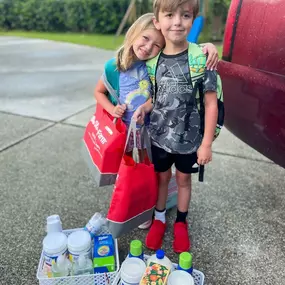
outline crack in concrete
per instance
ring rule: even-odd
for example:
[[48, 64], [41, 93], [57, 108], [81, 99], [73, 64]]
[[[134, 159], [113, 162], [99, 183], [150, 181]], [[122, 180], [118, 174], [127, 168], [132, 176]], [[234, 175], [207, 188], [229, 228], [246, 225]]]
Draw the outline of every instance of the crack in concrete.
[[91, 107], [95, 105], [96, 104], [92, 104], [92, 105], [86, 107], [66, 117], [59, 121], [55, 121], [46, 119], [42, 119], [37, 117], [28, 116], [28, 115], [15, 114], [11, 112], [4, 111], [0, 111], [0, 113], [17, 116], [25, 118], [28, 118], [40, 121], [49, 122], [51, 123], [47, 125], [32, 132], [11, 143], [10, 144], [0, 148], [0, 153], [1, 153], [15, 146], [28, 139], [33, 137], [42, 132], [48, 129], [57, 125], [67, 125], [79, 128], [85, 128], [71, 123], [63, 122], [65, 121], [72, 117], [81, 113], [85, 111]]
[[[83, 129], [86, 127], [72, 123], [66, 122], [65, 121], [72, 117], [77, 115], [85, 111], [91, 107], [95, 105], [96, 104], [92, 104], [92, 105], [86, 107], [66, 117], [59, 121], [55, 121], [46, 119], [43, 119], [26, 115], [15, 114], [11, 112], [1, 111], [0, 112], [1, 113], [17, 116], [34, 119], [36, 120], [49, 122], [52, 123], [35, 131], [8, 145], [1, 148], [0, 149], [0, 153], [30, 138], [35, 136], [40, 133], [48, 129], [57, 125], [64, 125], [78, 128]], [[270, 164], [275, 164], [274, 162], [256, 158], [250, 158], [245, 156], [232, 154], [230, 153], [225, 153], [218, 151], [213, 151], [213, 153], [224, 156], [233, 157], [246, 160]]]
[[51, 123], [46, 126], [36, 130], [36, 131], [33, 132], [28, 134], [29, 135], [24, 136], [21, 138], [1, 148], [0, 149], [0, 153], [4, 152], [4, 151], [9, 149], [19, 144], [24, 141], [29, 139], [29, 138], [33, 137], [42, 132], [56, 125], [56, 123]]

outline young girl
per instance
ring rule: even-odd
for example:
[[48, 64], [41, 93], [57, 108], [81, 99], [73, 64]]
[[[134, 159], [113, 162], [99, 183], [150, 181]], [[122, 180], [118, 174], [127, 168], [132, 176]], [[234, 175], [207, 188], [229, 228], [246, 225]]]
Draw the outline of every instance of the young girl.
[[[105, 71], [102, 77], [99, 81], [95, 89], [95, 96], [97, 103], [102, 105], [102, 107], [114, 117], [121, 118], [126, 125], [129, 126], [133, 114], [138, 107], [146, 102], [151, 96], [151, 85], [144, 60], [145, 61], [157, 55], [164, 45], [164, 39], [162, 35], [154, 26], [152, 21], [153, 15], [151, 12], [142, 16], [131, 26], [126, 35], [124, 44], [118, 51], [116, 55], [116, 59], [112, 59], [105, 64]], [[112, 91], [108, 77], [112, 70], [119, 70], [118, 88], [115, 95]], [[126, 152], [129, 153], [133, 150], [133, 140], [132, 135], [127, 146]], [[141, 149], [139, 136], [140, 132], [137, 130], [137, 138], [138, 148]], [[119, 103], [116, 97], [116, 93], [119, 98]]]
[[[95, 98], [102, 107], [115, 118], [121, 118], [126, 125], [129, 126], [133, 115], [137, 108], [146, 102], [152, 95], [152, 89], [146, 66], [145, 61], [156, 56], [164, 46], [165, 42], [161, 32], [156, 29], [153, 23], [154, 13], [147, 13], [136, 20], [126, 34], [123, 46], [117, 52], [116, 57], [108, 61], [105, 65], [105, 69], [103, 75], [97, 84], [95, 90]], [[203, 51], [208, 54], [208, 59], [207, 64], [208, 69], [215, 68], [218, 61], [217, 50], [213, 44], [206, 44]], [[142, 149], [140, 137], [140, 125], [137, 125], [136, 141], [138, 149]], [[134, 138], [131, 136], [127, 146], [126, 152], [131, 155], [134, 144]], [[140, 228], [146, 228], [150, 226], [151, 222], [149, 222]], [[145, 123], [149, 120], [146, 116]]]

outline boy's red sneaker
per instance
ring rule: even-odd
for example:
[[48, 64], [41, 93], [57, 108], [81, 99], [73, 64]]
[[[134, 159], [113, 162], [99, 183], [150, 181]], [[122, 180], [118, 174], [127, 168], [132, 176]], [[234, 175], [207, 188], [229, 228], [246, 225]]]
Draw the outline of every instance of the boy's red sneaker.
[[180, 222], [176, 222], [174, 225], [174, 234], [173, 249], [176, 253], [180, 253], [191, 250], [190, 249], [190, 241], [188, 233], [188, 228], [187, 223]]
[[145, 243], [147, 248], [154, 250], [157, 250], [161, 248], [166, 228], [166, 223], [161, 222], [160, 220], [155, 220], [155, 218], [148, 233], [146, 237]]

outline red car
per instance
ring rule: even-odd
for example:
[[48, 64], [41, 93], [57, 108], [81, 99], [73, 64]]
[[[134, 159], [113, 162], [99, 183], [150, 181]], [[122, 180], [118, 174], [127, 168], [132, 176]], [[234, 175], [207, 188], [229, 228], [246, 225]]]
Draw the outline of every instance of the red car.
[[225, 125], [232, 133], [264, 155], [278, 164], [285, 168], [285, 0], [232, 0], [226, 24], [223, 50], [223, 59], [219, 65], [219, 72], [222, 76], [226, 112]]

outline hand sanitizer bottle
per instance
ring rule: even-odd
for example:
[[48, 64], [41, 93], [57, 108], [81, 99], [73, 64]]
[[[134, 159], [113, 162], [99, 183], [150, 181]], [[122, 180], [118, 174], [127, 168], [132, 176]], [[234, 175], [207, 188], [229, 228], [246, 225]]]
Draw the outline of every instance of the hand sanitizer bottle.
[[132, 240], [130, 244], [129, 258], [130, 257], [135, 257], [139, 258], [143, 260], [143, 255], [144, 257], [142, 246], [142, 242], [139, 240]]
[[52, 268], [51, 266], [52, 276], [55, 277], [62, 277], [69, 276], [71, 272], [71, 262], [67, 259], [65, 255], [60, 255], [57, 259], [56, 263], [54, 259], [52, 262]]
[[192, 275], [193, 271], [192, 260], [192, 255], [188, 252], [184, 252], [179, 255], [179, 264], [177, 270], [182, 270], [187, 272]]
[[78, 260], [75, 261], [73, 269], [74, 273], [74, 275], [80, 275], [93, 274], [94, 272], [93, 264], [91, 259], [84, 255], [79, 255], [79, 256]]
[[92, 240], [97, 233], [98, 235], [98, 233], [103, 226], [105, 225], [106, 221], [105, 219], [100, 213], [96, 212], [88, 222], [84, 228], [84, 230], [88, 231], [90, 233]]

